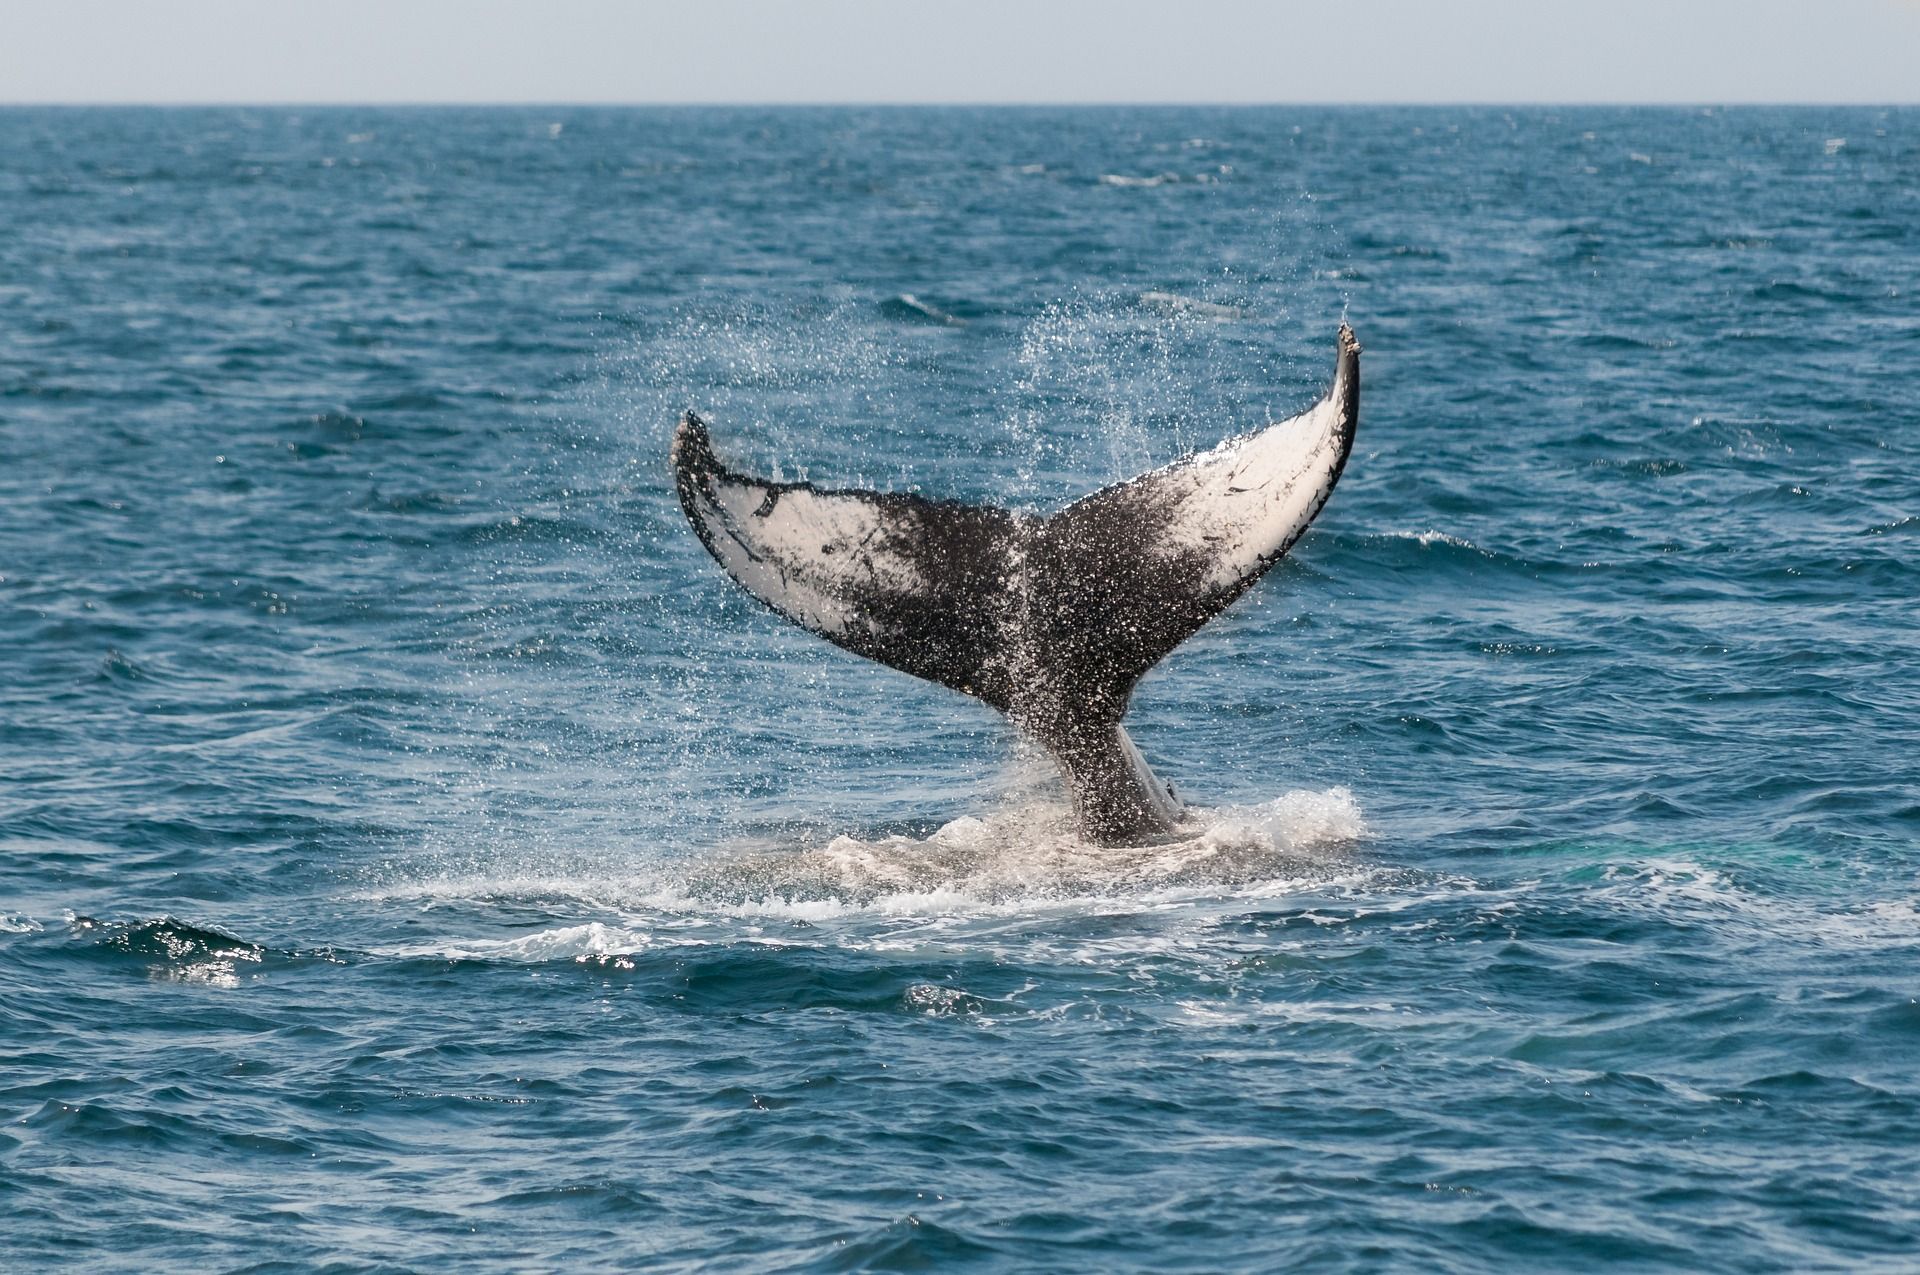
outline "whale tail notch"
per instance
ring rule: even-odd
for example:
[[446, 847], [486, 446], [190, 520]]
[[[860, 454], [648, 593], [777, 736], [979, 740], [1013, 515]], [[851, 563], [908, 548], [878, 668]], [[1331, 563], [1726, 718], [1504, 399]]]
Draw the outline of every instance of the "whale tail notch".
[[717, 458], [704, 422], [689, 411], [676, 432], [670, 458], [682, 507], [704, 546], [735, 581], [776, 613], [848, 651], [984, 700], [1044, 745], [1062, 766], [1085, 836], [1106, 844], [1172, 830], [1179, 806], [1147, 767], [1120, 724], [1135, 684], [1152, 666], [1240, 596], [1288, 551], [1325, 504], [1346, 465], [1357, 424], [1360, 346], [1343, 323], [1332, 384], [1322, 398], [1301, 414], [1088, 495], [1048, 517], [895, 493], [766, 480], [736, 472]]

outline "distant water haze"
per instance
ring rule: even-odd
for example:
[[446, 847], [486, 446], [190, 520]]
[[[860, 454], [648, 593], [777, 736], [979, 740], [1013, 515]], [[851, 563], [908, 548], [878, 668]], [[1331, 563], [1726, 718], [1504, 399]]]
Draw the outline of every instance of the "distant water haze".
[[979, 0], [969, 5], [838, 0], [804, 4], [751, 0], [634, 4], [603, 0], [338, 0], [261, 4], [238, 0], [11, 0], [0, 9], [0, 102], [1130, 103], [1284, 102], [1901, 103], [1920, 96], [1920, 3], [1915, 0], [1628, 0], [1545, 4], [1524, 0], [1374, 0], [1370, 3], [1108, 0]]

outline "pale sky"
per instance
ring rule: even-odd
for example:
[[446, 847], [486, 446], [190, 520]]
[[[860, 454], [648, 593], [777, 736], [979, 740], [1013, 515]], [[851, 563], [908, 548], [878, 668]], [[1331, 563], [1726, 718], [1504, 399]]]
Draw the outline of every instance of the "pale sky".
[[0, 102], [536, 102], [540, 103], [1095, 102], [1920, 102], [1920, 0], [1161, 0], [671, 0], [0, 0]]

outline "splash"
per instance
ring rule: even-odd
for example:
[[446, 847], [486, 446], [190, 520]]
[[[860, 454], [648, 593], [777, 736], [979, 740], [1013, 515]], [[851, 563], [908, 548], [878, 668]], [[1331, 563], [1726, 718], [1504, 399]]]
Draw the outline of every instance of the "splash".
[[714, 926], [755, 942], [782, 942], [759, 926], [874, 922], [915, 926], [964, 918], [1005, 918], [1145, 907], [1165, 908], [1320, 887], [1357, 869], [1350, 850], [1368, 834], [1362, 811], [1349, 789], [1295, 790], [1260, 804], [1194, 811], [1177, 837], [1132, 847], [1096, 847], [1077, 838], [1067, 808], [1047, 801], [1012, 805], [988, 816], [958, 818], [925, 837], [839, 835], [822, 845], [776, 849], [742, 846], [684, 866], [616, 872], [456, 876], [402, 884], [364, 893], [364, 900], [417, 902], [428, 909], [537, 904], [542, 912], [589, 911], [606, 917], [504, 938], [452, 939], [393, 949], [387, 955], [511, 961], [583, 960], [604, 962], [652, 948], [712, 940]]
[[870, 909], [892, 914], [986, 910], [1161, 897], [1173, 890], [1206, 894], [1279, 879], [1317, 878], [1328, 854], [1359, 840], [1366, 830], [1359, 808], [1348, 790], [1295, 791], [1258, 806], [1192, 811], [1177, 837], [1136, 846], [1099, 848], [1077, 838], [1064, 807], [1033, 805], [982, 818], [962, 817], [922, 840], [898, 835], [872, 841], [841, 835], [823, 847], [794, 854], [749, 856], [722, 862], [689, 883], [691, 897], [780, 913], [808, 903], [828, 903], [830, 911]]
[[[1137, 298], [1098, 294], [1050, 304], [1028, 323], [1020, 339], [1014, 409], [1004, 418], [1016, 470], [1013, 497], [1020, 507], [1037, 510], [1078, 494], [1077, 490], [1139, 473], [1189, 450], [1202, 436], [1201, 417], [1212, 435], [1226, 436], [1265, 423], [1246, 413], [1245, 405], [1207, 382], [1208, 370], [1221, 365], [1225, 343], [1215, 310], [1239, 309], [1179, 298], [1184, 304], [1168, 304], [1171, 293], [1151, 291]], [[1089, 456], [1103, 460], [1090, 480], [1085, 474]]]

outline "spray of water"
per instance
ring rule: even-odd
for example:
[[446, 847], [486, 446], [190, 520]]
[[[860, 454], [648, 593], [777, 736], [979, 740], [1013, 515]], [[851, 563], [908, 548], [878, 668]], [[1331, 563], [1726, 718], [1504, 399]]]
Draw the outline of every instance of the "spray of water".
[[[1217, 287], [1204, 296], [1159, 289], [1078, 296], [1028, 316], [906, 326], [862, 297], [693, 311], [615, 344], [584, 393], [591, 428], [529, 433], [525, 472], [488, 548], [496, 604], [471, 620], [457, 675], [469, 706], [444, 764], [454, 811], [435, 861], [469, 875], [498, 855], [576, 875], [582, 858], [699, 864], [720, 847], [848, 856], [911, 872], [904, 859], [992, 896], [1020, 874], [1007, 854], [1053, 856], [1041, 878], [1067, 882], [1066, 811], [1051, 764], [976, 705], [853, 662], [804, 634], [768, 623], [757, 606], [707, 566], [680, 516], [662, 461], [673, 422], [690, 406], [717, 423], [730, 458], [773, 477], [988, 500], [1030, 514], [1267, 420], [1266, 399], [1298, 400], [1298, 391], [1256, 393], [1219, 370], [1252, 365], [1246, 347], [1278, 343], [1247, 299]], [[928, 837], [911, 826], [954, 804], [986, 812]], [[1025, 604], [1026, 565], [1008, 562], [1010, 624]], [[873, 827], [874, 810], [909, 831], [841, 837], [847, 827]], [[913, 730], [887, 731], [877, 724], [911, 720]], [[1204, 844], [1211, 824], [1185, 830]]]

